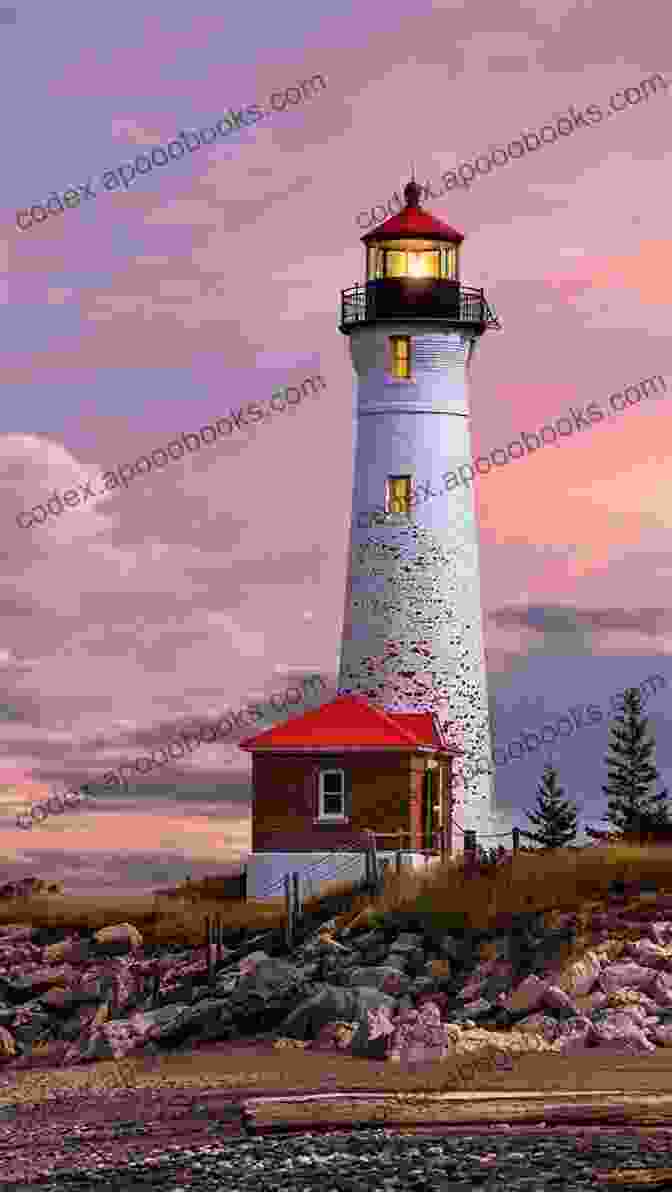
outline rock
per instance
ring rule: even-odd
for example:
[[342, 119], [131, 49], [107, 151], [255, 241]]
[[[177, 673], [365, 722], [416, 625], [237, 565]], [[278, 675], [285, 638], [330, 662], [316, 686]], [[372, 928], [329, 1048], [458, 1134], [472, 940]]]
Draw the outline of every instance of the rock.
[[60, 987], [52, 987], [43, 994], [40, 999], [42, 1006], [49, 1010], [58, 1011], [65, 1011], [70, 1010], [76, 1005], [76, 1001], [71, 990]]
[[672, 974], [663, 972], [657, 974], [649, 989], [649, 994], [660, 1007], [668, 1008], [672, 1006]]
[[454, 937], [449, 935], [444, 935], [439, 942], [438, 950], [441, 957], [445, 957], [454, 960], [459, 960], [464, 956], [465, 946], [461, 941]]
[[672, 961], [672, 946], [655, 944], [652, 940], [641, 939], [637, 941], [628, 943], [627, 950], [637, 963], [645, 967], [660, 969], [670, 965]]
[[[157, 1042], [176, 1044], [181, 1043], [189, 1037], [197, 1037], [201, 1040], [229, 1039], [232, 1033], [233, 1016], [226, 1000], [206, 999], [190, 1007], [182, 1005], [161, 1008], [164, 1017], [151, 1024], [148, 1034], [148, 1038]], [[152, 1016], [157, 1017], [157, 1012], [145, 1013], [144, 1020], [151, 1020]], [[170, 1010], [171, 1016], [166, 1015]]]
[[19, 923], [12, 923], [0, 925], [0, 944], [11, 943], [17, 942], [22, 940], [29, 941], [34, 937], [35, 930], [31, 924]]
[[358, 1023], [349, 1023], [342, 1021], [333, 1021], [323, 1025], [311, 1045], [312, 1049], [319, 1051], [335, 1049], [342, 1051], [349, 1050]]
[[672, 943], [672, 922], [656, 920], [650, 923], [649, 928], [650, 935], [655, 944], [666, 945]]
[[550, 1046], [551, 1051], [557, 1051], [567, 1055], [576, 1052], [583, 1052], [589, 1045], [597, 1042], [596, 1030], [591, 1020], [584, 1016], [577, 1016], [576, 1018], [559, 1023], [556, 1039]]
[[557, 983], [571, 997], [590, 993], [595, 985], [601, 973], [601, 966], [599, 958], [592, 950], [588, 950], [584, 957], [574, 962], [563, 976], [559, 978]]
[[364, 1011], [360, 1017], [355, 1029], [352, 1039], [351, 1049], [353, 1056], [365, 1057], [371, 1059], [384, 1059], [389, 1052], [394, 1029], [389, 1009], [384, 1006], [380, 1006], [376, 1008]]
[[558, 1033], [558, 1024], [554, 1018], [541, 1012], [536, 1012], [517, 1022], [516, 1029], [521, 1032], [531, 1032], [542, 1036], [548, 1043], [552, 1043], [555, 1039]]
[[49, 1035], [50, 1022], [50, 1016], [44, 1013], [34, 1012], [31, 1016], [29, 1022], [15, 1023], [12, 1029], [15, 1040], [20, 1044], [24, 1046], [29, 1046], [33, 1044], [37, 1041]]
[[239, 973], [241, 977], [245, 977], [253, 975], [256, 971], [257, 967], [261, 962], [265, 962], [271, 960], [268, 954], [261, 950], [257, 950], [244, 957], [239, 963]]
[[8, 984], [7, 989], [8, 998], [15, 1003], [22, 1003], [39, 993], [44, 992], [55, 986], [63, 986], [67, 987], [72, 984], [75, 972], [70, 966], [64, 965], [58, 968], [44, 968], [38, 969], [24, 977], [12, 979]]
[[635, 962], [629, 963], [613, 963], [605, 967], [599, 975], [600, 988], [607, 994], [613, 993], [623, 987], [630, 987], [636, 989], [646, 989], [651, 988], [657, 976], [656, 971], [650, 968], [641, 966]]
[[630, 1052], [639, 1053], [646, 1053], [655, 1051], [655, 1045], [649, 1041], [645, 1033], [643, 1017], [638, 1021], [637, 1008], [632, 1007], [627, 1010], [607, 1012], [606, 1016], [599, 1022], [593, 1025], [598, 1042]]
[[492, 1002], [484, 998], [465, 1004], [463, 1011], [471, 1018], [476, 1020], [480, 1017], [492, 1014], [495, 1008]]
[[75, 940], [70, 938], [45, 947], [43, 954], [45, 963], [52, 964], [63, 962], [74, 964], [80, 964], [89, 960], [92, 955], [92, 947], [91, 942], [84, 940]]
[[543, 1001], [548, 985], [533, 975], [530, 975], [516, 987], [512, 993], [502, 1004], [503, 1008], [510, 1011], [531, 1011], [539, 1007]]
[[447, 958], [435, 960], [428, 962], [427, 968], [428, 972], [428, 976], [439, 978], [450, 979], [452, 974], [452, 962]]
[[334, 1021], [358, 1023], [364, 1011], [383, 1006], [393, 1012], [395, 1005], [394, 998], [376, 989], [369, 987], [341, 988], [328, 985], [323, 987], [293, 1010], [279, 1025], [278, 1030], [285, 1036], [300, 1038], [316, 1038], [324, 1025]]
[[14, 1038], [7, 1028], [0, 1026], [0, 1062], [10, 1060], [16, 1056], [16, 1047]]
[[93, 938], [95, 945], [96, 952], [109, 956], [137, 951], [142, 947], [143, 941], [142, 935], [134, 925], [126, 923], [107, 926], [95, 933]]
[[409, 991], [410, 983], [408, 978], [402, 971], [391, 966], [381, 966], [377, 967], [367, 967], [354, 969], [349, 976], [349, 985], [354, 986], [370, 986], [389, 994], [401, 996]]
[[547, 983], [543, 994], [542, 1001], [543, 1006], [551, 1010], [566, 1009], [573, 1010], [573, 1005], [572, 1001], [567, 993], [559, 987], [551, 983]]

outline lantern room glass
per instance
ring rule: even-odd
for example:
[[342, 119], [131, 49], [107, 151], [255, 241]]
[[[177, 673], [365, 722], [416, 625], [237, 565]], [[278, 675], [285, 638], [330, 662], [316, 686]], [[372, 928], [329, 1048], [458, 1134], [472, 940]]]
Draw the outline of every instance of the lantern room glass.
[[367, 281], [386, 279], [438, 279], [458, 281], [458, 259], [457, 246], [450, 244], [438, 244], [434, 242], [390, 241], [368, 246], [367, 251]]

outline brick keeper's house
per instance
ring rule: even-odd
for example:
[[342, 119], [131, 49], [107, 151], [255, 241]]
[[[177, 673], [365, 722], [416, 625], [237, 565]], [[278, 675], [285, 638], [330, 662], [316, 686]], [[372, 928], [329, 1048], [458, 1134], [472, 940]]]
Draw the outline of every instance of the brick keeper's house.
[[298, 870], [306, 895], [326, 881], [358, 879], [365, 876], [365, 850], [371, 841], [367, 830], [374, 830], [379, 857], [393, 859], [401, 846], [403, 864], [423, 865], [425, 855], [418, 851], [434, 849], [438, 859], [442, 835], [447, 855], [452, 854], [452, 759], [463, 751], [444, 742], [439, 722], [431, 712], [406, 713], [381, 710], [359, 695], [342, 696], [239, 743], [240, 748], [252, 754], [252, 852], [247, 861], [247, 898], [278, 897], [283, 895], [282, 877]]

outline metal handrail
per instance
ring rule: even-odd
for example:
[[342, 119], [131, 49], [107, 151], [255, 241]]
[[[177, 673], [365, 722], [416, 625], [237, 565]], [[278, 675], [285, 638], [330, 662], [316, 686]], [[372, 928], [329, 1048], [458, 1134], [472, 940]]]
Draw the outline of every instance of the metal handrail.
[[[483, 288], [472, 288], [455, 283], [454, 287], [436, 290], [437, 313], [436, 317], [462, 323], [474, 323], [501, 328], [498, 317], [485, 298]], [[403, 279], [375, 279], [364, 283], [356, 283], [351, 287], [341, 291], [341, 323], [345, 325], [359, 322], [378, 317], [377, 310], [378, 305], [384, 306], [386, 299], [386, 291], [377, 285], [382, 281], [403, 281]], [[459, 296], [458, 310], [454, 313], [441, 313], [441, 296], [456, 292]], [[431, 310], [418, 312], [417, 318], [432, 318]], [[410, 317], [417, 316], [411, 304], [407, 312]], [[426, 279], [449, 283], [450, 279]], [[380, 293], [382, 297], [381, 304], [376, 301]], [[380, 317], [386, 317], [384, 310]], [[399, 318], [396, 314], [388, 317]]]

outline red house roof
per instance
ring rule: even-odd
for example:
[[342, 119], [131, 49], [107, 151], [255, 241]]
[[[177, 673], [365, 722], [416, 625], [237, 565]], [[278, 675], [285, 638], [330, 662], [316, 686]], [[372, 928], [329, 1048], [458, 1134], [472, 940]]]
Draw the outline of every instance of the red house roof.
[[371, 242], [392, 239], [410, 239], [414, 238], [438, 240], [459, 244], [464, 240], [464, 236], [453, 228], [422, 209], [419, 203], [420, 189], [415, 182], [410, 182], [404, 189], [406, 205], [400, 213], [391, 217], [374, 230], [361, 237], [361, 241], [367, 245]]
[[292, 718], [259, 734], [239, 741], [239, 748], [252, 752], [260, 750], [322, 751], [372, 749], [415, 750], [439, 750], [454, 754], [463, 753], [458, 748], [446, 745], [441, 736], [439, 727], [431, 713], [412, 713], [386, 712], [371, 704], [362, 696], [340, 696], [318, 708]]

